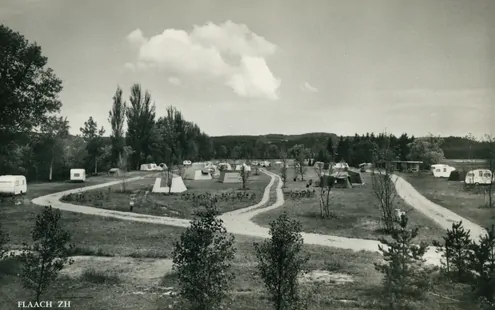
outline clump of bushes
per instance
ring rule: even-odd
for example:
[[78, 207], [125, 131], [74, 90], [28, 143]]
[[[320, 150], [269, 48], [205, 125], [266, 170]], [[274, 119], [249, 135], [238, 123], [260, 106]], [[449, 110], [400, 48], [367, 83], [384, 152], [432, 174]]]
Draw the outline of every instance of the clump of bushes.
[[291, 199], [310, 198], [314, 198], [316, 195], [316, 190], [314, 189], [305, 189], [303, 190], [296, 190], [284, 191], [284, 193], [285, 197]]
[[256, 194], [252, 192], [238, 191], [240, 192], [224, 192], [213, 194], [208, 192], [202, 193], [185, 193], [180, 195], [181, 199], [185, 201], [189, 201], [208, 200], [212, 198], [215, 198], [217, 202], [243, 202], [247, 201], [251, 202], [256, 200]]

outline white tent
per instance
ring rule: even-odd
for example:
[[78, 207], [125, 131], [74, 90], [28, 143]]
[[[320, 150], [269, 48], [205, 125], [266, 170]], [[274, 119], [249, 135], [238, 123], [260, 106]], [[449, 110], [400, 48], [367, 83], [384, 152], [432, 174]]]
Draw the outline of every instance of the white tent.
[[450, 176], [451, 172], [456, 170], [455, 168], [448, 165], [443, 164], [439, 165], [438, 164], [436, 165], [431, 165], [435, 167], [434, 168], [432, 171], [434, 176], [440, 178], [447, 178]]
[[246, 171], [251, 171], [251, 167], [249, 165], [243, 164], [241, 165], [236, 165], [236, 166], [235, 170], [238, 171], [240, 171], [244, 165], [245, 172]]
[[198, 167], [194, 167], [195, 163], [191, 166], [186, 168], [184, 174], [184, 179], [193, 180], [211, 180], [212, 178], [211, 173], [210, 175], [209, 169], [205, 169], [204, 165], [202, 168], [198, 169]]
[[[172, 178], [171, 189], [169, 192], [169, 188], [166, 184], [164, 187], [161, 186], [162, 180], [161, 178], [156, 178], [155, 183], [152, 190], [153, 193], [181, 193], [186, 191], [187, 189], [181, 177], [179, 176], [175, 176], [175, 174]], [[166, 182], [166, 178], [164, 181]]]
[[218, 169], [229, 170], [233, 170], [231, 165], [228, 163], [220, 163], [217, 165]]
[[495, 176], [493, 176], [491, 171], [488, 169], [476, 169], [469, 171], [466, 175], [465, 180], [465, 184], [486, 185], [490, 184], [495, 181]]

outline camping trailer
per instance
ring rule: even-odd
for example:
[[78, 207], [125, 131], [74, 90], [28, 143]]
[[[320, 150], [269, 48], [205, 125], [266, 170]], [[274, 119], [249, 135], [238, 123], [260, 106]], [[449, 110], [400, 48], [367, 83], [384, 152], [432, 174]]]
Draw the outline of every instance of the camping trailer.
[[495, 179], [492, 173], [489, 169], [477, 169], [469, 171], [466, 175], [465, 180], [465, 184], [472, 185], [472, 184], [477, 185], [486, 185], [490, 184], [495, 181], [493, 180]]
[[159, 170], [157, 165], [155, 163], [152, 163], [148, 164], [142, 164], [140, 167], [140, 171], [155, 171]]
[[5, 195], [16, 195], [23, 194], [27, 192], [27, 182], [25, 176], [19, 175], [4, 175], [0, 176], [0, 194]]
[[85, 182], [86, 178], [86, 173], [85, 169], [71, 169], [70, 172], [70, 181], [75, 182]]
[[436, 164], [438, 165], [432, 165], [433, 169], [432, 170], [434, 176], [438, 178], [447, 178], [450, 176], [451, 172], [456, 170], [455, 168], [444, 164], [440, 165]]

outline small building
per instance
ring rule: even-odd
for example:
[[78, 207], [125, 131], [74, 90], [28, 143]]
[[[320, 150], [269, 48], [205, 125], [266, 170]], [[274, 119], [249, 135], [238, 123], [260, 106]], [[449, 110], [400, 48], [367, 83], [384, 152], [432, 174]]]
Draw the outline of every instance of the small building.
[[0, 195], [16, 195], [25, 194], [27, 191], [27, 182], [25, 176], [21, 175], [2, 175], [0, 178]]
[[86, 178], [86, 173], [85, 169], [71, 169], [70, 172], [70, 181], [75, 182], [85, 182]]
[[423, 163], [422, 161], [392, 161], [392, 163], [394, 166], [394, 170], [399, 171], [418, 172], [420, 171], [420, 165], [424, 164]]

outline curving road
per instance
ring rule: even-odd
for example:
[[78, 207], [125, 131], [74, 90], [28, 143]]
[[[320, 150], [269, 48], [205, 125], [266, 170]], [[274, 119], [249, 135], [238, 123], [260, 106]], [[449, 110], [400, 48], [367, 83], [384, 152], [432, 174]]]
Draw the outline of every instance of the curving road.
[[[280, 207], [284, 204], [284, 196], [282, 190], [282, 182], [280, 176], [261, 168], [262, 172], [270, 176], [271, 180], [265, 189], [263, 196], [260, 202], [250, 207], [226, 213], [220, 216], [227, 230], [232, 233], [255, 237], [265, 238], [269, 237], [269, 229], [258, 225], [250, 220], [255, 216], [261, 213]], [[190, 220], [122, 212], [72, 204], [60, 201], [64, 195], [111, 186], [121, 183], [123, 181], [115, 181], [51, 194], [33, 199], [32, 203], [43, 206], [50, 205], [54, 208], [66, 211], [114, 218], [133, 221], [182, 227], [189, 227]], [[485, 231], [479, 226], [440, 206], [433, 203], [425, 198], [403, 179], [395, 175], [396, 181], [396, 186], [398, 194], [413, 207], [432, 219], [445, 229], [450, 228], [452, 222], [462, 220], [466, 227], [476, 234], [480, 234]], [[302, 233], [305, 243], [315, 245], [347, 249], [358, 251], [363, 250], [377, 252], [380, 242], [375, 240], [351, 238], [309, 233]], [[440, 264], [440, 257], [432, 246], [425, 256], [426, 262], [436, 265]], [[270, 190], [276, 185], [276, 201], [272, 205], [262, 208], [270, 199]], [[128, 182], [139, 180], [146, 177], [137, 177], [125, 180]]]

